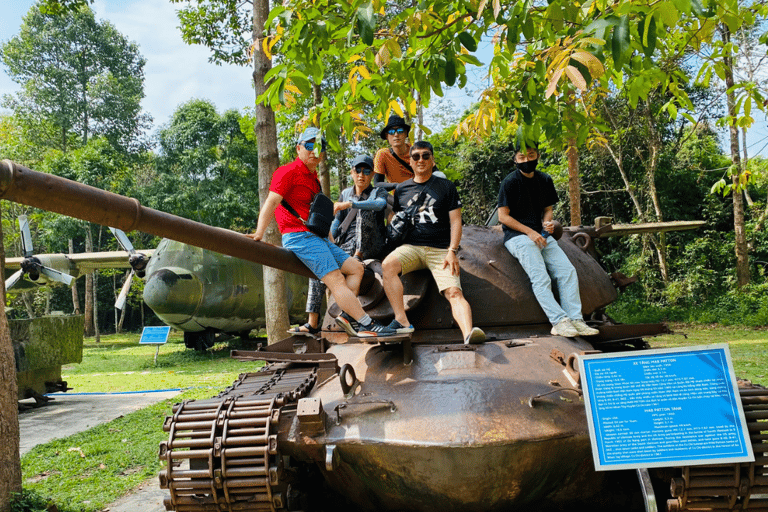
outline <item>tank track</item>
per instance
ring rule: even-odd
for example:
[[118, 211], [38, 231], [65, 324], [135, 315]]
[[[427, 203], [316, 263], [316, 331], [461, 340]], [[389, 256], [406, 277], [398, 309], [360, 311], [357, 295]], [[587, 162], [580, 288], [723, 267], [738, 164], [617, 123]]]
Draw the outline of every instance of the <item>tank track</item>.
[[739, 390], [755, 458], [755, 462], [729, 465], [697, 466], [682, 467], [682, 476], [671, 480], [670, 490], [674, 499], [667, 501], [667, 511], [674, 512], [691, 510], [704, 511], [727, 511], [743, 510], [768, 512], [768, 420], [768, 390], [759, 388], [743, 388]]
[[236, 511], [277, 511], [285, 509], [287, 497], [287, 485], [282, 477], [282, 458], [278, 450], [277, 429], [281, 407], [305, 396], [313, 387], [317, 379], [316, 368], [291, 368], [279, 364], [267, 366], [260, 372], [243, 374], [228, 388], [216, 397], [207, 400], [185, 401], [174, 406], [173, 415], [166, 418], [163, 429], [169, 433], [169, 440], [161, 443], [159, 457], [166, 462], [166, 469], [159, 473], [160, 487], [170, 491], [170, 497], [163, 500], [166, 510], [179, 512]]

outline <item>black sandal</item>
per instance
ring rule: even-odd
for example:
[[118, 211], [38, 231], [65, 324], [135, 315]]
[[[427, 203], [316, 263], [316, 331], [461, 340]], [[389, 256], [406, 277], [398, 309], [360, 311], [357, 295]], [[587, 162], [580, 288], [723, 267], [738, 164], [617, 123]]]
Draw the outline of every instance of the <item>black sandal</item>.
[[[320, 333], [321, 329], [319, 328], [312, 327], [309, 323], [305, 323], [304, 325], [293, 328], [288, 330], [287, 332], [292, 335], [311, 336], [313, 337]], [[300, 330], [303, 326], [307, 331]]]

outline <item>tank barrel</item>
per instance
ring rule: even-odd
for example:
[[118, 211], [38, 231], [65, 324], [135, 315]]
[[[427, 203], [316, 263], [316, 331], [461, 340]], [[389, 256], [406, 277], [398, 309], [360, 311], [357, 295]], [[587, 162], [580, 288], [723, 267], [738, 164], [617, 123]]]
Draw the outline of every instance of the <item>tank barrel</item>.
[[289, 250], [252, 240], [239, 233], [197, 222], [142, 206], [138, 200], [106, 191], [57, 176], [35, 171], [8, 160], [2, 160], [0, 164], [0, 198], [106, 226], [116, 227], [126, 232], [136, 230], [271, 267], [309, 277], [314, 277], [307, 267]]

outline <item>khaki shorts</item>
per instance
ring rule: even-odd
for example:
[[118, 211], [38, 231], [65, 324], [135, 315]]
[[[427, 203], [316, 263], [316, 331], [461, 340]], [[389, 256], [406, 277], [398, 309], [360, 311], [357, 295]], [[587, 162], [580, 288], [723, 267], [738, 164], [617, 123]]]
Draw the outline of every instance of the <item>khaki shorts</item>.
[[437, 284], [439, 291], [441, 292], [451, 287], [456, 287], [461, 290], [460, 276], [455, 276], [451, 274], [450, 268], [443, 268], [443, 264], [448, 251], [448, 249], [443, 249], [405, 244], [396, 248], [391, 254], [397, 257], [402, 269], [402, 275], [406, 274], [419, 269], [428, 268], [432, 274]]

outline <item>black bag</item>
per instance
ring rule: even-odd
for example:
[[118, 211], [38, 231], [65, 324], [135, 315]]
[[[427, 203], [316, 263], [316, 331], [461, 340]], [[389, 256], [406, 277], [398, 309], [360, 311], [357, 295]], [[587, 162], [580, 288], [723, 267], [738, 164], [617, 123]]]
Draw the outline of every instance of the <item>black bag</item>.
[[389, 252], [404, 243], [413, 229], [415, 224], [415, 219], [426, 195], [427, 187], [425, 187], [420, 193], [416, 200], [403, 210], [396, 212], [387, 225], [387, 240], [386, 244]]
[[313, 233], [322, 238], [326, 238], [329, 236], [330, 228], [334, 218], [333, 211], [333, 202], [326, 196], [322, 192], [318, 192], [314, 197], [310, 206], [308, 219], [305, 221], [284, 199], [281, 203], [287, 210], [295, 216]]

